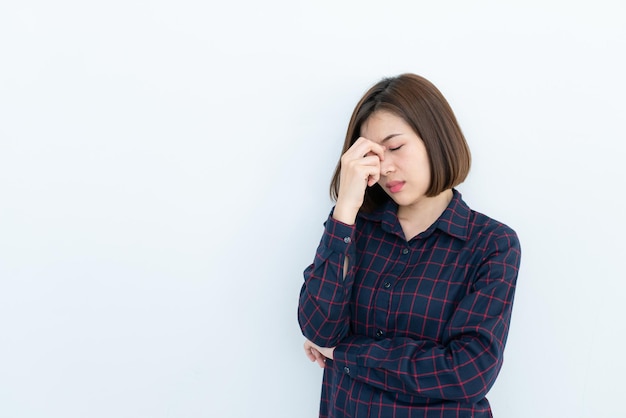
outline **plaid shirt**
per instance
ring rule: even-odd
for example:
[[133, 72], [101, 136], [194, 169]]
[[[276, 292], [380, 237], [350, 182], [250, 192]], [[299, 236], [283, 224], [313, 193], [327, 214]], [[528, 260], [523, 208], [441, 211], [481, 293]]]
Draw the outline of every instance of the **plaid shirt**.
[[[334, 347], [334, 361], [327, 360], [323, 378], [320, 417], [336, 418], [345, 417], [492, 417], [486, 396], [500, 370], [510, 322], [515, 287], [520, 261], [520, 245], [515, 232], [507, 226], [469, 209], [458, 191], [454, 190], [453, 199], [438, 220], [424, 232], [407, 242], [396, 214], [398, 208], [393, 201], [372, 214], [358, 214], [356, 226], [348, 226], [329, 217], [313, 263], [306, 268], [299, 301], [298, 318], [304, 336], [319, 346]], [[349, 268], [344, 279], [344, 258], [349, 258]]]

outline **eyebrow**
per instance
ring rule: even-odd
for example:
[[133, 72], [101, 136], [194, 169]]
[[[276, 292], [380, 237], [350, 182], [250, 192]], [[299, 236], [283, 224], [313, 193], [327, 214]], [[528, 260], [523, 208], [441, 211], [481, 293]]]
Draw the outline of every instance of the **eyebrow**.
[[391, 139], [397, 136], [402, 135], [401, 133], [395, 133], [387, 136], [379, 143], [382, 144]]

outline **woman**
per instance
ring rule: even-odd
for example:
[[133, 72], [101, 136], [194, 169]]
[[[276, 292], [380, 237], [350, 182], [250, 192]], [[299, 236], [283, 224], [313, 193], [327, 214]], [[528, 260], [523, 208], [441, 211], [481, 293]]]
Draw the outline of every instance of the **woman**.
[[426, 79], [410, 73], [396, 77], [385, 79], [373, 86], [358, 103], [350, 121], [341, 157], [331, 184], [331, 195], [337, 201], [328, 218], [313, 263], [305, 270], [298, 311], [299, 324], [306, 339], [304, 349], [308, 358], [324, 368], [320, 417], [492, 417], [486, 396], [502, 365], [520, 259], [520, 246], [515, 232], [507, 226], [469, 208], [454, 187], [464, 181], [470, 169], [470, 152], [452, 110], [439, 90]]

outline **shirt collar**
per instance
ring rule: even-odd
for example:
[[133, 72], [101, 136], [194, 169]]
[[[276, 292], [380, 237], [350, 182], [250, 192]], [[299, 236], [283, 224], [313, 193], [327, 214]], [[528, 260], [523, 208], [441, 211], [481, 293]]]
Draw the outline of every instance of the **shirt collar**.
[[469, 228], [471, 211], [467, 204], [463, 201], [461, 193], [454, 189], [453, 190], [453, 197], [449, 205], [436, 222], [438, 228], [450, 235], [465, 241], [469, 240]]
[[[452, 236], [465, 241], [469, 238], [469, 224], [471, 211], [467, 204], [463, 201], [461, 193], [453, 188], [453, 196], [447, 208], [438, 219], [426, 232], [430, 235], [434, 229], [438, 229]], [[397, 204], [392, 200], [390, 200], [380, 208], [371, 213], [360, 213], [359, 216], [367, 220], [381, 223], [381, 228], [388, 232], [404, 237], [402, 229], [397, 216]]]

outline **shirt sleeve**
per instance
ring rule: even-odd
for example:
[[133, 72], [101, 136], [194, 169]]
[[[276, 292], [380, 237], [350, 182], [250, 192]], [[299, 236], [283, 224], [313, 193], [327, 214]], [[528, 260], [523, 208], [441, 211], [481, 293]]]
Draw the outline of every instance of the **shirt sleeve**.
[[333, 362], [327, 365], [355, 379], [384, 391], [394, 392], [399, 396], [408, 395], [413, 402], [435, 400], [459, 400], [469, 402], [476, 402], [484, 397], [493, 384], [502, 364], [504, 347], [508, 334], [515, 288], [520, 261], [520, 246], [516, 235], [512, 231], [494, 240], [478, 268], [472, 291], [462, 299], [447, 326], [441, 343], [403, 338], [392, 338], [381, 340], [355, 335], [347, 336], [335, 349]]
[[349, 268], [344, 278], [344, 262], [346, 258], [354, 259], [354, 240], [355, 226], [342, 223], [329, 216], [313, 262], [304, 272], [304, 282], [300, 294], [298, 312], [298, 318], [301, 329], [305, 337], [317, 345], [324, 347], [333, 347], [348, 334], [350, 320], [350, 303], [352, 284], [354, 280], [353, 268]]

